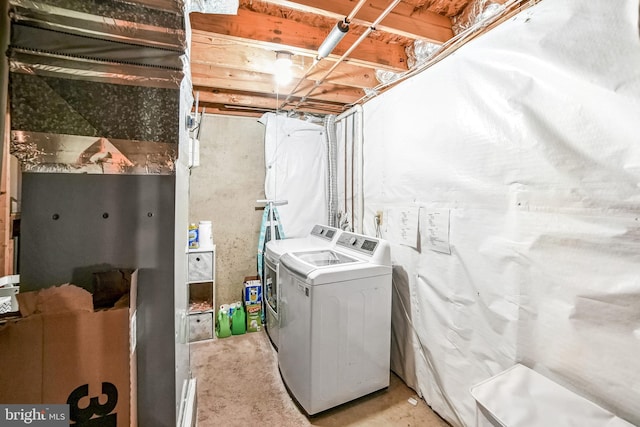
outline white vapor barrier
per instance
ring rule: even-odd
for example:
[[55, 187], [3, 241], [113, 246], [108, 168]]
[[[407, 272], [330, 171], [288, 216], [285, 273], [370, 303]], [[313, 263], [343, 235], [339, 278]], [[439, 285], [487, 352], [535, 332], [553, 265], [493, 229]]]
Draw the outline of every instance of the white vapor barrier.
[[266, 112], [259, 121], [266, 126], [265, 139], [265, 161], [266, 165], [265, 194], [267, 199], [276, 200], [287, 200], [288, 204], [277, 207], [286, 238], [305, 237], [315, 224], [327, 224], [327, 144], [325, 139], [323, 126]]
[[[476, 407], [470, 388], [519, 363], [626, 420], [640, 426], [640, 131], [640, 45], [637, 0], [608, 1], [544, 0], [459, 49], [453, 55], [364, 104], [364, 233], [376, 235], [375, 213], [383, 212], [379, 233], [392, 241], [394, 296], [392, 366], [438, 413], [455, 426], [474, 426]], [[549, 411], [571, 416], [570, 410], [549, 399]], [[526, 415], [527, 408], [504, 401], [505, 408]]]

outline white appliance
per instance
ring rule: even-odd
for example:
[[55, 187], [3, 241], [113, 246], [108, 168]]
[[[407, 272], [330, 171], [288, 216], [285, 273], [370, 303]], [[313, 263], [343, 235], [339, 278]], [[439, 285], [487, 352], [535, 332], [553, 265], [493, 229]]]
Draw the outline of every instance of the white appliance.
[[386, 241], [352, 233], [342, 232], [333, 248], [283, 254], [280, 260], [281, 309], [280, 314], [280, 342], [278, 360], [281, 375], [290, 393], [310, 416], [389, 386], [391, 297], [391, 269], [389, 245]]
[[263, 282], [265, 285], [263, 294], [265, 299], [265, 308], [266, 330], [273, 345], [277, 351], [279, 343], [279, 315], [278, 315], [280, 295], [279, 276], [279, 262], [282, 255], [288, 252], [293, 252], [333, 246], [341, 232], [341, 230], [328, 226], [320, 225], [315, 225], [307, 237], [301, 238], [274, 240], [268, 241], [265, 247], [264, 268], [264, 275]]

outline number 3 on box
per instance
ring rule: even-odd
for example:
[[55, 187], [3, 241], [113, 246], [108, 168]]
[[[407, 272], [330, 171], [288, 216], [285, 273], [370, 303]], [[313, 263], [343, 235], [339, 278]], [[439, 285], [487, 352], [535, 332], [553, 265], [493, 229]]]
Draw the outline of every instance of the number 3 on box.
[[[78, 404], [81, 399], [88, 396], [89, 392], [88, 384], [80, 386], [73, 391], [69, 396], [67, 402], [70, 406], [70, 420], [76, 423], [71, 425], [77, 427], [117, 427], [117, 414], [109, 414], [117, 406], [118, 394], [116, 387], [112, 383], [102, 382], [102, 395], [106, 395], [107, 399], [106, 403], [100, 405], [99, 396], [89, 398], [89, 405], [85, 408], [80, 408]], [[95, 414], [96, 418], [92, 418]]]

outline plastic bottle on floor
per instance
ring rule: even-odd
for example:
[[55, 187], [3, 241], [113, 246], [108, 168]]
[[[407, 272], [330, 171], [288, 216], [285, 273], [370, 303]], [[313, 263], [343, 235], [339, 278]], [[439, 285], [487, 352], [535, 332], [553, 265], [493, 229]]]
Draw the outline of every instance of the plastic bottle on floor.
[[235, 306], [233, 314], [232, 323], [232, 335], [240, 335], [245, 333], [246, 331], [245, 317], [245, 313], [244, 309], [238, 301]]
[[227, 309], [221, 307], [218, 313], [216, 325], [216, 336], [219, 338], [225, 338], [231, 335], [230, 321]]

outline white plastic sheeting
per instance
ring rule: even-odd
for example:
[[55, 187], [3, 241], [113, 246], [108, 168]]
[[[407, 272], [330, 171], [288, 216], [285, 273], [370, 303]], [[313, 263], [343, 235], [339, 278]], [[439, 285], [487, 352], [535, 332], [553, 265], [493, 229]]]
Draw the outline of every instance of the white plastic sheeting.
[[[421, 243], [416, 249], [396, 240], [392, 248], [396, 305], [409, 304], [403, 316], [394, 313], [395, 344], [391, 364], [439, 414], [456, 426], [474, 424], [475, 404], [469, 388], [519, 362], [630, 422], [640, 425], [640, 158], [640, 49], [637, 0], [611, 1], [545, 0], [464, 46], [450, 57], [365, 104], [364, 155], [365, 233], [374, 234], [373, 216], [379, 211], [420, 208], [420, 239], [424, 238], [428, 212], [448, 212], [448, 253], [432, 250]], [[404, 224], [385, 213], [382, 232], [397, 237]]]
[[287, 238], [306, 237], [315, 224], [327, 224], [327, 147], [323, 126], [271, 113], [265, 113], [259, 121], [266, 126], [265, 135], [265, 161], [266, 165], [265, 194], [267, 199], [276, 200], [287, 200], [289, 204], [278, 207], [284, 233]]

